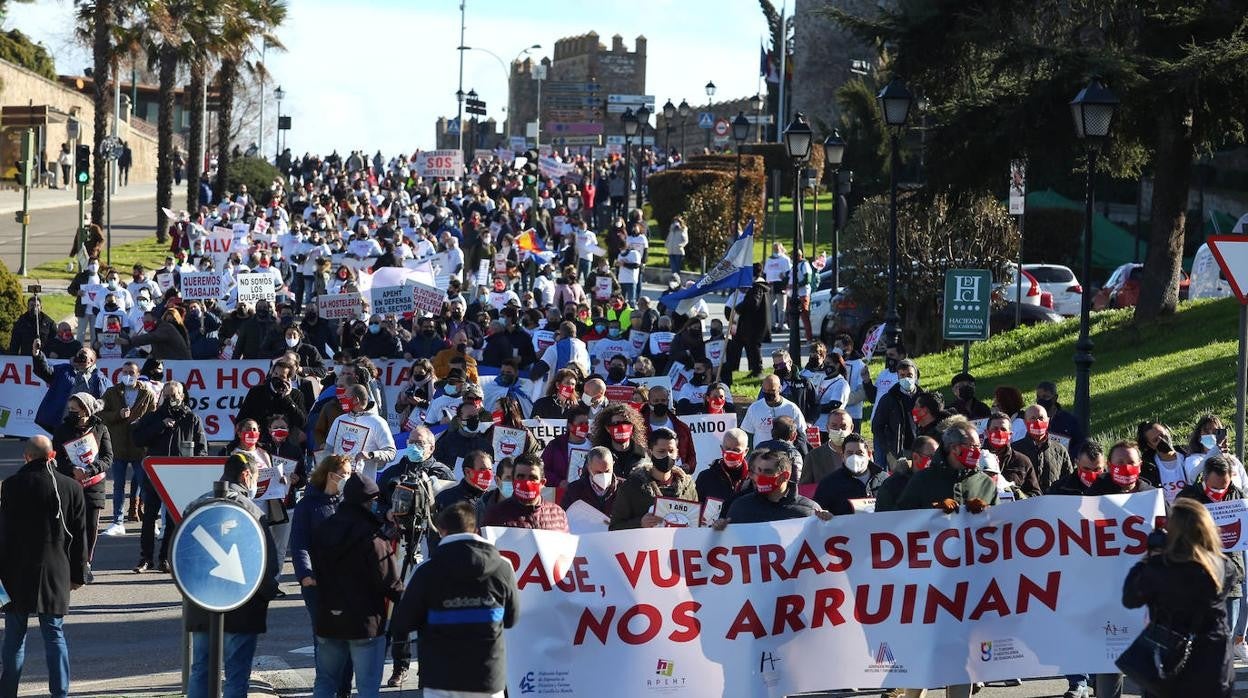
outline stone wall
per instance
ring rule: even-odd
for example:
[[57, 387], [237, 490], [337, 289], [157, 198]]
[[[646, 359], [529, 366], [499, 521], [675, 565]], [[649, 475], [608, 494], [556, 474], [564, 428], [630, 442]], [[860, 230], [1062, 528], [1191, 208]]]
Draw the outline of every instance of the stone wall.
[[820, 122], [833, 129], [839, 125], [839, 112], [835, 96], [836, 90], [844, 83], [856, 77], [850, 70], [851, 60], [866, 60], [874, 66], [877, 62], [877, 52], [821, 13], [828, 8], [836, 7], [858, 15], [869, 15], [875, 12], [881, 0], [796, 0], [792, 91], [791, 100], [785, 95], [790, 105], [789, 117], [799, 111], [804, 112], [815, 131], [821, 133]]
[[[78, 142], [94, 146], [92, 139], [94, 116], [94, 108], [89, 97], [6, 61], [0, 60], [0, 105], [9, 106], [46, 105], [76, 118], [80, 125]], [[129, 181], [136, 183], [155, 182], [157, 165], [157, 146], [155, 138], [130, 127], [126, 112], [120, 125], [120, 137], [128, 142], [134, 157]], [[43, 152], [48, 161], [54, 161], [59, 153], [61, 144], [69, 141], [66, 123], [55, 123], [48, 126], [43, 136]]]

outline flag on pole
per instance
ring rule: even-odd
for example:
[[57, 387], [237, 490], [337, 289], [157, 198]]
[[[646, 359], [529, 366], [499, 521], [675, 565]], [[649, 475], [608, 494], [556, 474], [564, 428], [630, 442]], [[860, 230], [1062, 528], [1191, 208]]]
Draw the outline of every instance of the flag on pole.
[[677, 312], [684, 313], [684, 307], [692, 306], [693, 299], [712, 291], [751, 287], [753, 279], [754, 219], [751, 219], [730, 247], [723, 258], [690, 287], [665, 294], [658, 300], [669, 308], [676, 306]]
[[540, 237], [537, 236], [535, 229], [529, 228], [521, 233], [516, 239], [516, 244], [519, 249], [534, 252], [542, 252], [547, 250]]

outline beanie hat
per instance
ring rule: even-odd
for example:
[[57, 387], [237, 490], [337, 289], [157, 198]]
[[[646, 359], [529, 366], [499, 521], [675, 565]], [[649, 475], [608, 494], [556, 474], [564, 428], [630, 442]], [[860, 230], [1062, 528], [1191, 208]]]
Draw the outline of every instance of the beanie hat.
[[379, 489], [374, 479], [362, 474], [356, 474], [348, 479], [343, 489], [343, 500], [348, 503], [361, 504], [371, 501], [379, 496]]
[[101, 404], [94, 396], [86, 392], [80, 392], [72, 394], [71, 398], [77, 400], [82, 406], [84, 415], [88, 417], [93, 416], [101, 410]]

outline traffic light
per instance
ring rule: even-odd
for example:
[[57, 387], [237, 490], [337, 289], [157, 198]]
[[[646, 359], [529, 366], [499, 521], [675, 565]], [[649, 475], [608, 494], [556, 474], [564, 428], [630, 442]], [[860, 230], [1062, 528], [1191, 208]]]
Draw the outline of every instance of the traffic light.
[[16, 168], [15, 181], [19, 187], [30, 187], [34, 182], [35, 177], [34, 170], [34, 134], [33, 130], [28, 129], [23, 132], [20, 145], [21, 149], [18, 160], [15, 164]]
[[91, 152], [90, 145], [78, 145], [76, 149], [76, 158], [75, 169], [77, 182], [84, 185], [88, 183], [90, 179], [90, 168]]

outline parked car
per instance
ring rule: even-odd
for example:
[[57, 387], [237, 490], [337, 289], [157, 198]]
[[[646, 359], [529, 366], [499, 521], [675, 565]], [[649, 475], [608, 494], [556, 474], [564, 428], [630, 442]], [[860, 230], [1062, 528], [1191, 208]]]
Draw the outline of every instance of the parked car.
[[1054, 310], [1043, 306], [1026, 304], [1019, 305], [1011, 300], [1003, 306], [992, 310], [989, 320], [990, 330], [993, 335], [1010, 330], [1015, 328], [1015, 318], [1016, 308], [1020, 309], [1020, 320], [1023, 325], [1030, 325], [1062, 322], [1065, 318]]
[[[841, 289], [839, 293], [829, 296], [826, 302], [828, 307], [818, 325], [820, 339], [826, 343], [831, 343], [836, 335], [847, 334], [854, 338], [855, 346], [860, 346], [869, 328], [880, 321], [884, 311], [880, 308], [873, 308], [859, 302], [855, 297], [851, 287], [846, 286]], [[814, 321], [814, 300], [812, 295], [812, 324]]]
[[1040, 306], [1042, 290], [1038, 280], [1024, 268], [1022, 286], [1022, 299], [1019, 298], [1019, 287], [1016, 281], [1017, 264], [1008, 263], [1002, 275], [1002, 280], [996, 287], [997, 297], [1008, 302], [1020, 302], [1025, 305], [1031, 305]]
[[[811, 294], [810, 315], [812, 327], [819, 330], [823, 327], [825, 321], [832, 308], [832, 298], [840, 289], [832, 289], [832, 273], [830, 269], [825, 269], [819, 273], [820, 279], [818, 288]], [[845, 280], [844, 272], [842, 268], [840, 280]]]
[[1053, 300], [1053, 309], [1061, 315], [1070, 317], [1080, 314], [1083, 292], [1083, 288], [1071, 269], [1065, 266], [1054, 264], [1024, 264], [1024, 271], [1030, 274], [1038, 283], [1042, 292], [1051, 293]]
[[[1138, 303], [1140, 291], [1140, 284], [1143, 274], [1143, 263], [1125, 263], [1117, 268], [1111, 275], [1104, 286], [1095, 295], [1092, 304], [1092, 309], [1097, 310], [1134, 307]], [[1185, 271], [1180, 270], [1179, 299], [1184, 300], [1188, 299], [1190, 288], [1190, 278]]]

